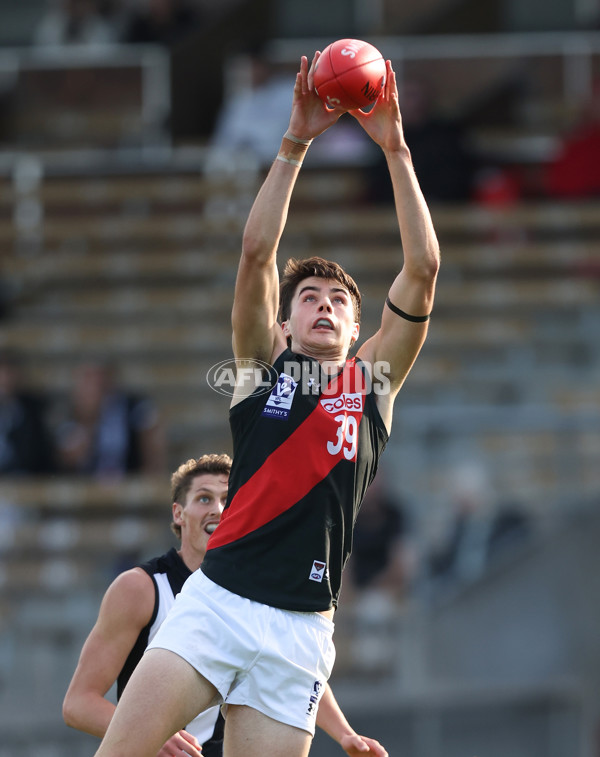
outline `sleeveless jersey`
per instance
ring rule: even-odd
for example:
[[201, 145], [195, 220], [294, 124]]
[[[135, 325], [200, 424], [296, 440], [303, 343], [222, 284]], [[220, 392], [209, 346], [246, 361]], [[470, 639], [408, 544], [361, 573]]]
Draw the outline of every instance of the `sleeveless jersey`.
[[285, 350], [276, 360], [264, 385], [229, 410], [234, 452], [227, 503], [218, 527], [210, 538], [201, 570], [214, 582], [235, 593], [271, 606], [296, 611], [322, 611], [337, 605], [344, 566], [351, 552], [353, 527], [365, 492], [376, 472], [379, 459], [389, 437], [376, 405], [366, 366], [357, 358], [348, 359], [342, 371], [332, 378], [325, 376], [317, 360]]
[[[147, 626], [142, 630], [117, 679], [117, 698], [119, 699], [128, 680], [143, 654], [148, 644], [152, 640], [174, 602], [184, 583], [191, 573], [179, 555], [176, 549], [172, 548], [169, 552], [159, 557], [154, 558], [139, 566], [151, 577], [155, 588], [155, 600], [153, 614]], [[185, 729], [197, 738], [202, 747], [203, 757], [222, 757], [223, 729], [224, 723], [219, 707], [212, 707], [197, 716]]]

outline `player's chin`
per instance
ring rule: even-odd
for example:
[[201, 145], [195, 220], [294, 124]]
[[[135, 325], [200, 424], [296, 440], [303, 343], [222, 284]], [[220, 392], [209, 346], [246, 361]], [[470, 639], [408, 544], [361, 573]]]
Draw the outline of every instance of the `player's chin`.
[[204, 550], [205, 551], [208, 545], [208, 542], [210, 538], [211, 534], [203, 530], [202, 535], [202, 536], [200, 540], [200, 548]]
[[332, 334], [325, 333], [325, 334], [320, 333], [312, 340], [312, 344], [316, 347], [320, 348], [327, 347], [337, 347], [339, 343], [339, 338]]

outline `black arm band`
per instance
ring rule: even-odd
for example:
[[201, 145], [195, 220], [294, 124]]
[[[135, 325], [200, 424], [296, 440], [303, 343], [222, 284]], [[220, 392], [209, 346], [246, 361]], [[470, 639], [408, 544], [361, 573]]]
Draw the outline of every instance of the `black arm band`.
[[397, 315], [411, 322], [420, 323], [425, 322], [429, 320], [430, 316], [429, 314], [424, 316], [414, 316], [406, 313], [393, 304], [387, 296], [386, 301], [386, 305]]

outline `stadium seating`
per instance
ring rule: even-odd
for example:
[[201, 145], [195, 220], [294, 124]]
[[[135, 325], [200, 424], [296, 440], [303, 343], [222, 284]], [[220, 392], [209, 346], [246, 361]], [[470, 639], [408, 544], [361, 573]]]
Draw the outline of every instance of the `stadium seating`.
[[[16, 291], [12, 315], [2, 330], [1, 343], [27, 350], [31, 358], [34, 383], [55, 394], [65, 390], [69, 370], [80, 356], [102, 354], [115, 358], [125, 382], [156, 397], [169, 432], [172, 465], [209, 434], [217, 446], [229, 448], [225, 423], [226, 403], [209, 390], [204, 377], [212, 364], [229, 356], [229, 316], [242, 230], [248, 199], [258, 179], [162, 172], [155, 173], [43, 178], [35, 195], [43, 208], [42, 250], [24, 255], [20, 242], [24, 232], [9, 221], [19, 198], [6, 180], [0, 192], [0, 235], [14, 250], [4, 267]], [[580, 204], [528, 203], [502, 209], [472, 205], [432, 207], [444, 261], [428, 340], [403, 391], [398, 417], [419, 417], [423, 436], [465, 406], [465, 418], [471, 418], [473, 405], [500, 419], [509, 412], [545, 408], [555, 422], [558, 410], [572, 424], [576, 409], [588, 403], [590, 376], [584, 368], [597, 358], [593, 326], [597, 317], [600, 224], [597, 201]], [[391, 206], [366, 206], [361, 198], [360, 169], [312, 169], [301, 175], [281, 248], [281, 256], [321, 254], [338, 259], [361, 284], [365, 300], [362, 331], [368, 334], [376, 328], [388, 284], [402, 263], [397, 224]], [[516, 422], [514, 435], [521, 437], [526, 463], [539, 457], [538, 428], [529, 429]], [[211, 199], [225, 192], [234, 209], [219, 215], [210, 211]], [[497, 432], [510, 449], [510, 438], [502, 422]], [[555, 467], [555, 452], [549, 451], [543, 470]], [[397, 455], [402, 459], [403, 435], [398, 432]], [[323, 198], [337, 198], [341, 190], [346, 205]], [[482, 433], [480, 450], [489, 445]], [[489, 459], [498, 461], [496, 449]]]

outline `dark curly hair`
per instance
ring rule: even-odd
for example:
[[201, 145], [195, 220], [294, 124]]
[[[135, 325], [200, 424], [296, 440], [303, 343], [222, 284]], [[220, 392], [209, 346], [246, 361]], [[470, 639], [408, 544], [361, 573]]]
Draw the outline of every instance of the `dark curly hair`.
[[339, 264], [316, 256], [304, 260], [290, 259], [286, 263], [280, 283], [280, 318], [282, 323], [290, 318], [292, 300], [298, 286], [303, 280], [312, 276], [339, 282], [349, 293], [353, 303], [355, 321], [360, 323], [361, 311], [361, 294], [354, 280], [343, 269]]

